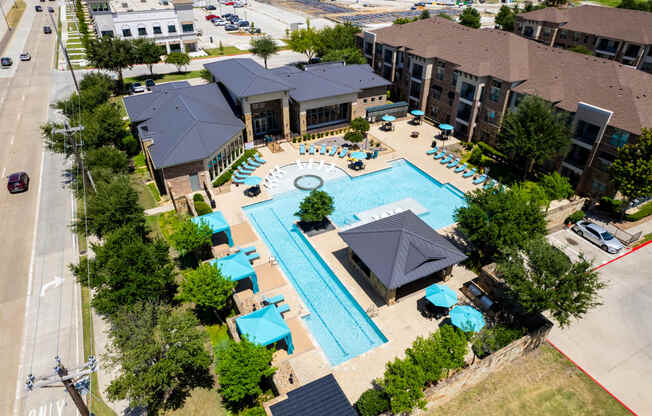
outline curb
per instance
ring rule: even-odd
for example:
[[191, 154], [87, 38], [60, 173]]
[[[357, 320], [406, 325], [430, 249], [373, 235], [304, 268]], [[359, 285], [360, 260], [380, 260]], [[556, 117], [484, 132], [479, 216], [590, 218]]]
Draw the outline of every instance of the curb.
[[628, 255], [648, 245], [652, 244], [652, 240], [647, 242], [646, 242], [636, 246], [629, 251], [607, 262], [595, 267], [592, 271], [595, 271]]

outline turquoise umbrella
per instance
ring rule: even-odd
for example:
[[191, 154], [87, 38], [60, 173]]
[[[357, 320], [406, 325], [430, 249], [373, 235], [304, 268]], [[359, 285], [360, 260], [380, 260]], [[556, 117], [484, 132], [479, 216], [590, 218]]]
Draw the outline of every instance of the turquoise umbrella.
[[444, 307], [449, 308], [457, 303], [457, 294], [451, 289], [447, 286], [438, 284], [434, 284], [426, 288], [426, 299], [436, 306]]
[[451, 131], [455, 128], [452, 125], [448, 124], [440, 124], [439, 127], [440, 130]]
[[481, 312], [470, 306], [465, 305], [454, 307], [450, 313], [450, 317], [452, 324], [466, 332], [477, 332], [485, 326], [485, 321]]
[[417, 116], [424, 116], [424, 112], [420, 110], [412, 110], [411, 113], [412, 115]]
[[367, 158], [367, 154], [364, 152], [359, 151], [351, 153], [351, 157], [355, 159], [358, 159], [363, 160]]
[[258, 176], [249, 176], [244, 179], [243, 183], [250, 186], [254, 186], [258, 185], [262, 182], [262, 178]]
[[389, 115], [384, 115], [381, 119], [386, 122], [391, 122], [396, 120], [396, 117]]

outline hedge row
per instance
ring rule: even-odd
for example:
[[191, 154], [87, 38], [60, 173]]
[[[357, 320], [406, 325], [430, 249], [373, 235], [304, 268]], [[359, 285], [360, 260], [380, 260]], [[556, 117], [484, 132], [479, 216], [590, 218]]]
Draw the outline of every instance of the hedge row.
[[636, 213], [629, 215], [625, 216], [628, 221], [637, 221], [646, 217], [652, 215], [652, 201], [650, 201], [643, 205]]
[[213, 186], [218, 187], [228, 182], [231, 178], [236, 169], [242, 164], [250, 157], [254, 156], [258, 152], [254, 149], [248, 149], [250, 150], [245, 150], [244, 154], [224, 173], [213, 181]]

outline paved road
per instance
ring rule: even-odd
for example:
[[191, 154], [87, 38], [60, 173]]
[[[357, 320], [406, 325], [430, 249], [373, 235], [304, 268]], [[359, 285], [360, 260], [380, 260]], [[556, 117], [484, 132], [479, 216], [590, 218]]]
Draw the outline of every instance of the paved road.
[[608, 286], [602, 293], [602, 305], [589, 313], [580, 321], [563, 330], [557, 327], [553, 328], [549, 338], [561, 350], [626, 405], [639, 415], [652, 415], [652, 321], [652, 243], [602, 267], [599, 271], [602, 278], [608, 282]]
[[[51, 373], [57, 353], [68, 366], [76, 366], [81, 360], [79, 324], [79, 290], [67, 270], [67, 264], [74, 260], [73, 238], [69, 228], [73, 208], [71, 194], [63, 185], [63, 161], [60, 157], [43, 151], [39, 127], [48, 117], [48, 105], [53, 83], [51, 70], [54, 52], [55, 37], [42, 33], [42, 26], [50, 21], [46, 13], [40, 13], [22, 21], [8, 49], [27, 49], [34, 55], [31, 62], [15, 61], [16, 69], [11, 73], [5, 72], [0, 80], [0, 125], [2, 129], [2, 145], [0, 149], [0, 169], [3, 177], [11, 172], [23, 170], [31, 176], [30, 191], [10, 196], [6, 191], [0, 192], [0, 211], [4, 220], [0, 223], [0, 262], [3, 268], [0, 281], [0, 357], [0, 370], [4, 376], [0, 378], [0, 414], [49, 415], [70, 415], [74, 414], [63, 390], [58, 388], [36, 391], [27, 395], [24, 388], [25, 377], [30, 371], [37, 375]], [[34, 0], [29, 0], [26, 13], [33, 10]]]

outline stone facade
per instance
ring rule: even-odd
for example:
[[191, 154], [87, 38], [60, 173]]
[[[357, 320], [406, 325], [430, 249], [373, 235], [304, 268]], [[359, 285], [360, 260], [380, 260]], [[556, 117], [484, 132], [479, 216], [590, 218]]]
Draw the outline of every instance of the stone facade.
[[581, 210], [588, 199], [586, 198], [577, 198], [570, 200], [560, 200], [552, 201], [550, 206], [545, 216], [547, 224], [547, 229], [551, 230], [563, 225], [567, 217], [576, 211]]
[[[184, 195], [192, 192], [190, 181], [190, 175], [196, 174], [199, 176], [204, 176], [209, 174], [204, 168], [203, 161], [197, 161], [162, 169], [166, 183], [166, 187], [169, 191], [170, 187], [175, 195]], [[200, 179], [200, 186], [202, 182]]]

